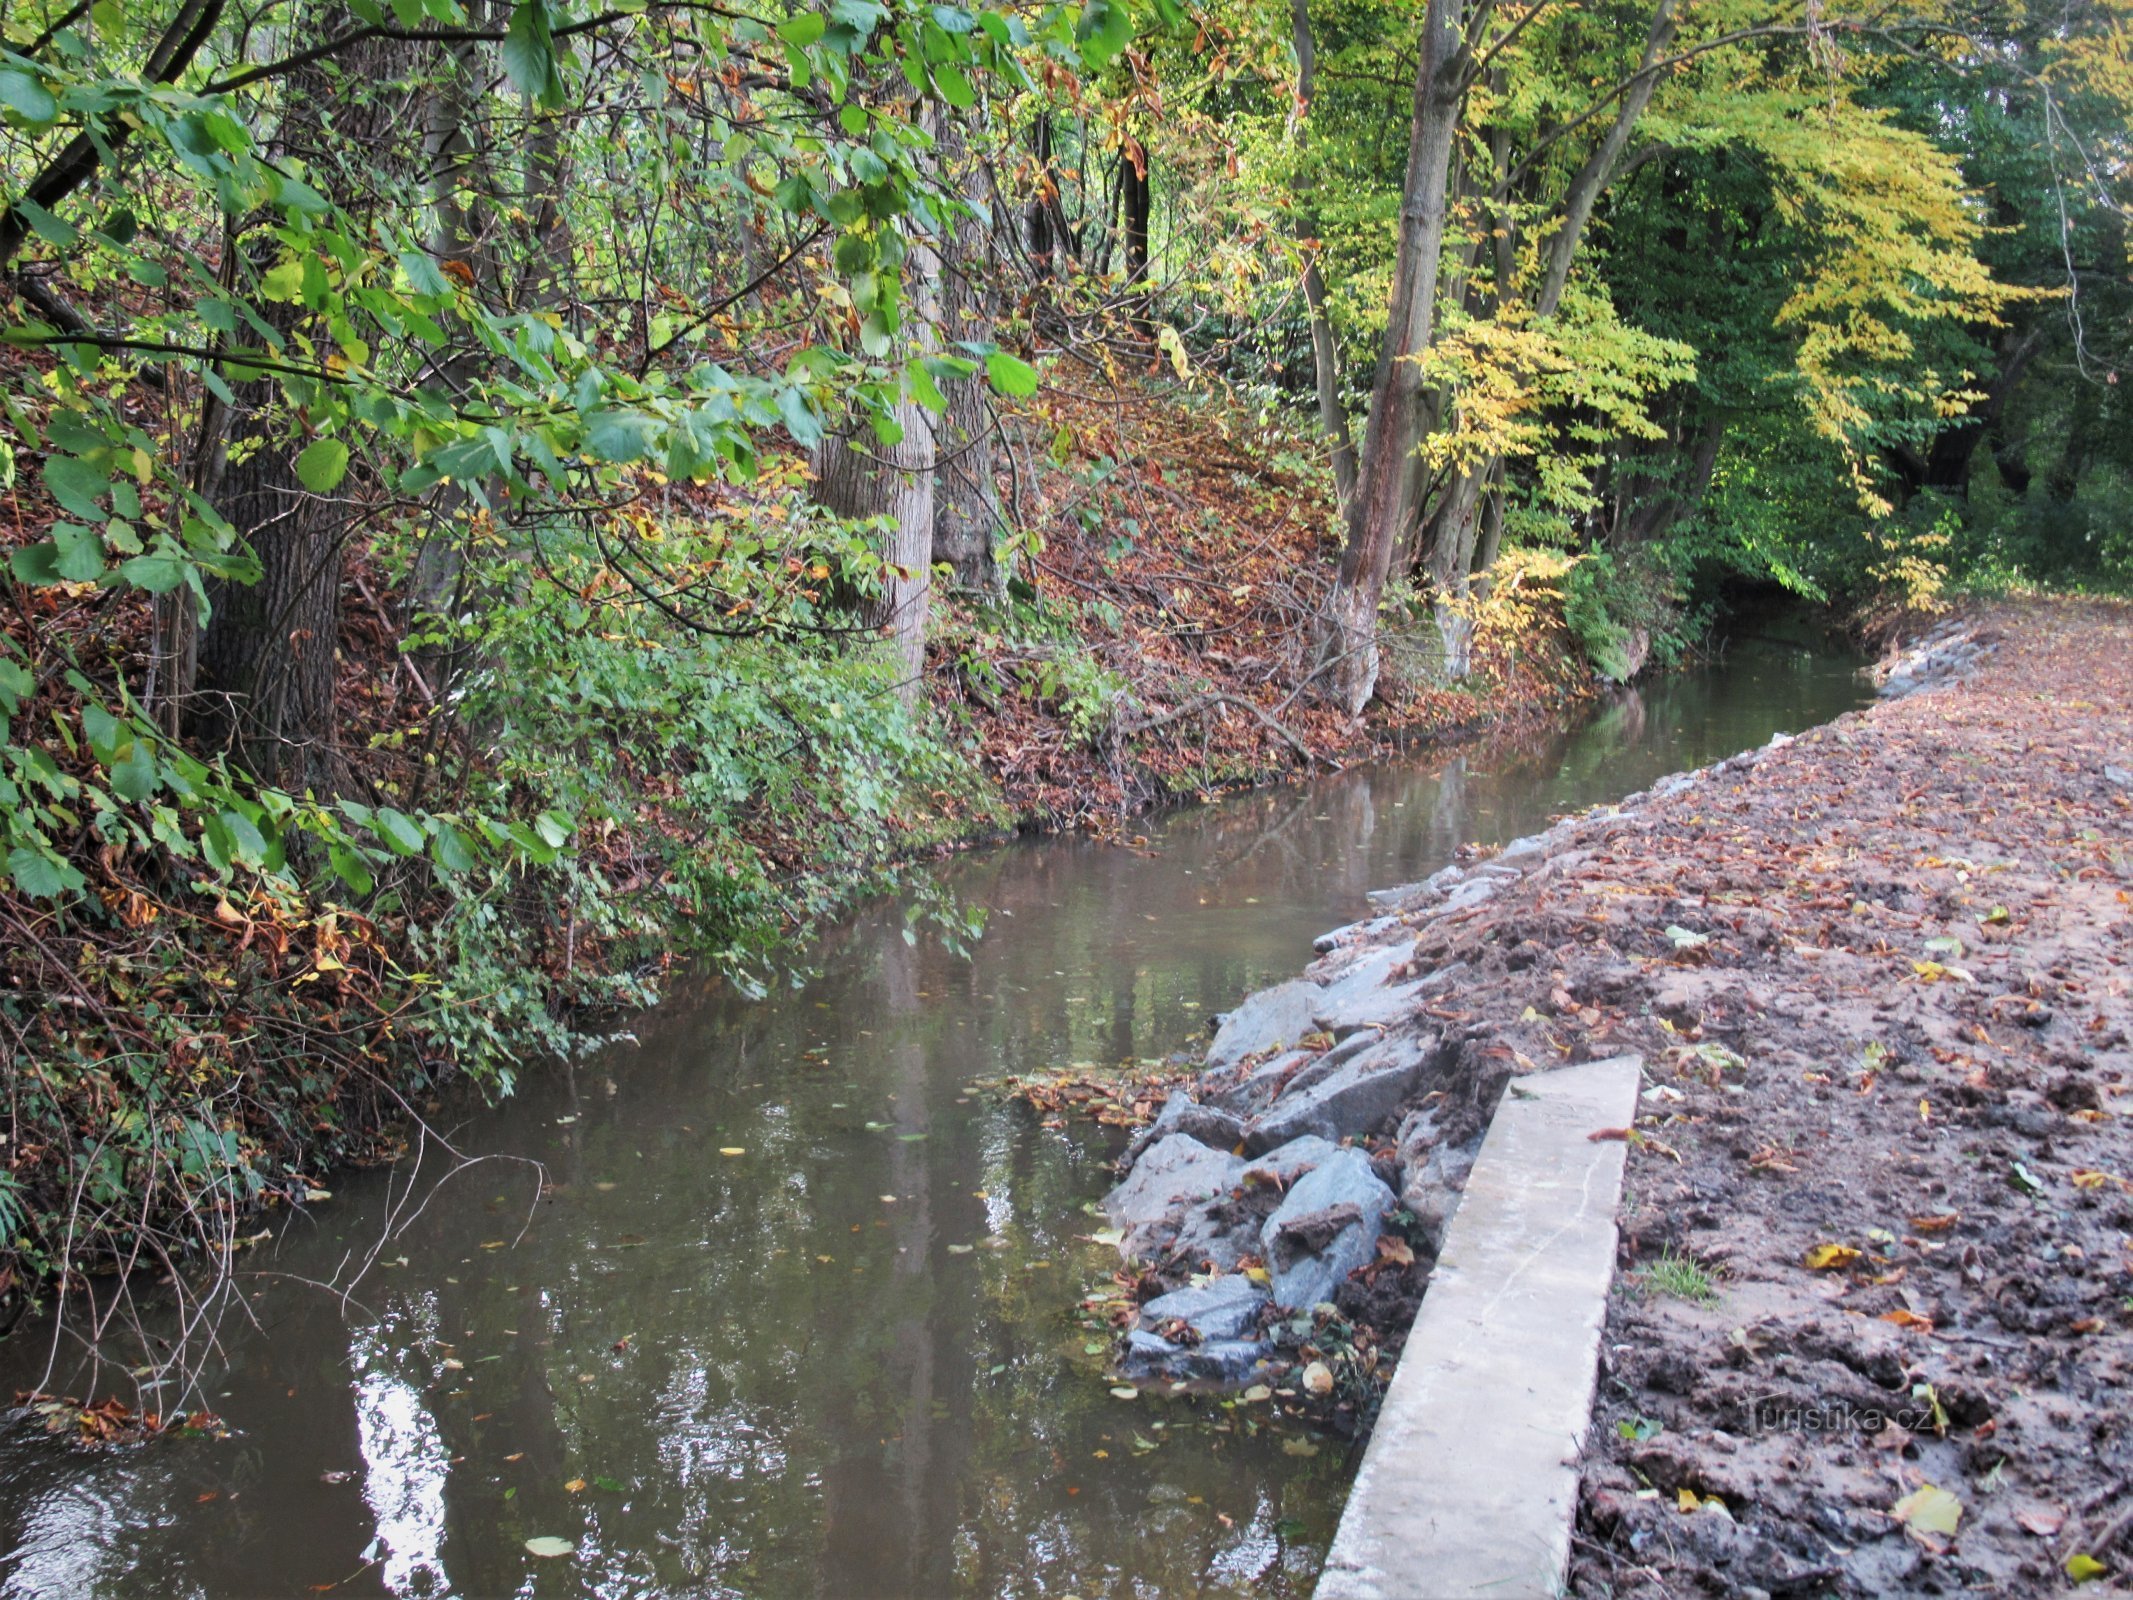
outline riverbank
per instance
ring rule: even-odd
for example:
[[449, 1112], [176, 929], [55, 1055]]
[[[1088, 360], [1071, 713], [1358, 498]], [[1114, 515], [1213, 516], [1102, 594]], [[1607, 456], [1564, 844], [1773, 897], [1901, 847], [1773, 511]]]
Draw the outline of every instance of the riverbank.
[[[567, 572], [481, 623], [464, 698], [435, 694], [436, 659], [411, 649], [394, 569], [355, 549], [340, 642], [339, 801], [272, 794], [178, 756], [124, 716], [150, 675], [153, 623], [148, 596], [77, 585], [29, 589], [0, 630], [0, 731], [21, 740], [10, 796], [35, 792], [57, 845], [48, 882], [20, 850], [0, 886], [0, 1048], [12, 1077], [0, 1195], [0, 1321], [52, 1280], [130, 1286], [228, 1261], [262, 1209], [320, 1203], [336, 1164], [394, 1158], [438, 1082], [456, 1076], [505, 1093], [521, 1068], [582, 1055], [659, 997], [674, 972], [712, 968], [750, 989], [779, 980], [814, 929], [864, 895], [905, 884], [951, 942], [970, 932], [963, 910], [923, 890], [926, 861], [1016, 831], [1074, 828], [1117, 839], [1149, 808], [1486, 728], [1535, 724], [1585, 693], [1589, 676], [1562, 621], [1559, 562], [1510, 563], [1483, 606], [1475, 678], [1436, 688], [1410, 646], [1368, 721], [1354, 725], [1298, 693], [1336, 542], [1330, 488], [1313, 452], [1285, 432], [1135, 392], [1099, 400], [1042, 390], [1010, 424], [1032, 462], [1011, 509], [1026, 543], [1007, 599], [941, 596], [920, 705], [902, 704], [877, 653], [801, 632], [731, 640], [696, 635], [598, 577]], [[692, 491], [668, 537], [708, 540], [804, 512], [805, 477], [796, 458], [752, 490]], [[25, 477], [3, 542], [31, 541], [59, 508]]]
[[[1276, 1285], [1250, 1327], [1303, 1359], [1381, 1379], [1482, 1130], [1511, 1075], [1635, 1052], [1647, 1061], [1643, 1108], [1629, 1143], [1621, 1270], [1607, 1316], [1598, 1410], [1586, 1448], [1574, 1588], [1584, 1594], [1911, 1592], [1934, 1585], [2042, 1593], [2125, 1561], [2127, 1446], [2113, 1418], [2133, 1345], [2128, 1249], [2133, 1158], [2116, 1098], [2131, 1083], [2128, 903], [2133, 863], [2133, 610], [2071, 600], [1989, 608], [1892, 674], [1913, 693], [1628, 798], [1380, 900], [1380, 917], [1326, 936], [1318, 966], [1232, 1012], [1190, 1097], [1170, 1104], [1149, 1148], [1190, 1181], [1128, 1180], [1111, 1202], [1162, 1291], [1209, 1266], [1252, 1269], [1277, 1248], [1340, 1266], [1318, 1349]], [[1251, 1172], [1200, 1171], [1228, 1138], [1265, 1153], [1300, 1135], [1349, 1142], [1316, 1154], [1348, 1184], [1342, 1227], [1282, 1231], [1250, 1205]], [[1209, 1333], [1143, 1314], [1130, 1358], [1160, 1355], [1189, 1371]]]

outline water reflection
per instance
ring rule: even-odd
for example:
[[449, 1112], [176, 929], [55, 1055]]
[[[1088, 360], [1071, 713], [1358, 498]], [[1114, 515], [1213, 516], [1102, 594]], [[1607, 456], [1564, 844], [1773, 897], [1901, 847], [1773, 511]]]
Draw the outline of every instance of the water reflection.
[[426, 1296], [413, 1310], [397, 1307], [375, 1325], [357, 1330], [350, 1346], [358, 1375], [354, 1383], [356, 1423], [363, 1468], [363, 1494], [375, 1522], [377, 1572], [391, 1594], [404, 1596], [441, 1596], [448, 1588], [443, 1553], [448, 1460], [440, 1430], [424, 1402], [422, 1390], [399, 1376], [395, 1368], [435, 1341], [434, 1303]]
[[[681, 995], [641, 1025], [642, 1047], [530, 1080], [504, 1108], [453, 1107], [462, 1147], [539, 1159], [549, 1185], [533, 1209], [523, 1164], [478, 1165], [429, 1207], [351, 1308], [280, 1279], [248, 1282], [262, 1330], [238, 1334], [218, 1407], [240, 1433], [101, 1459], [0, 1440], [0, 1588], [8, 1594], [337, 1594], [1130, 1595], [1307, 1594], [1350, 1470], [1337, 1445], [1278, 1436], [1221, 1407], [1109, 1396], [1072, 1314], [1079, 1292], [1115, 1265], [1086, 1209], [1105, 1186], [1110, 1144], [967, 1091], [972, 1080], [1063, 1063], [1161, 1057], [1250, 987], [1296, 970], [1314, 934], [1361, 911], [1364, 890], [1426, 874], [1469, 838], [1506, 839], [1577, 807], [1846, 709], [1860, 692], [1843, 670], [1772, 657], [1617, 699], [1584, 730], [1419, 768], [1369, 770], [1160, 818], [1144, 852], [1061, 839], [977, 854], [944, 869], [953, 890], [993, 914], [971, 960], [905, 941], [896, 906], [857, 915], [822, 940], [813, 981], [754, 1005], [714, 991]], [[273, 1270], [318, 1278], [377, 1229], [386, 1177], [352, 1173], [315, 1218], [278, 1218]], [[535, 1536], [569, 1540], [574, 1558], [539, 1562], [524, 1547]]]

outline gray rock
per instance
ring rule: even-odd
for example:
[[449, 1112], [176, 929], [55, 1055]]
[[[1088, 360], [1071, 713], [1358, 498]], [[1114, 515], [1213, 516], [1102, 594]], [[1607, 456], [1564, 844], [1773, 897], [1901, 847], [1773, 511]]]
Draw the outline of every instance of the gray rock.
[[1321, 992], [1317, 985], [1301, 980], [1292, 980], [1252, 994], [1224, 1018], [1207, 1054], [1207, 1066], [1212, 1071], [1282, 1046], [1296, 1044], [1313, 1030], [1312, 1013]]
[[1502, 880], [1489, 877], [1473, 877], [1463, 882], [1446, 895], [1442, 905], [1437, 908], [1437, 915], [1447, 915], [1482, 904], [1499, 894], [1504, 885]]
[[2108, 781], [2119, 786], [2133, 788], [2133, 770], [2106, 764], [2103, 769], [2103, 775]]
[[1127, 1350], [1120, 1364], [1123, 1375], [1138, 1379], [1163, 1378], [1241, 1385], [1262, 1375], [1275, 1360], [1271, 1346], [1254, 1341], [1240, 1340], [1212, 1341], [1195, 1346], [1174, 1344], [1149, 1333], [1136, 1331], [1129, 1336]]
[[1241, 1258], [1257, 1249], [1257, 1234], [1246, 1213], [1241, 1215], [1225, 1194], [1184, 1209], [1175, 1233], [1160, 1257], [1166, 1264], [1182, 1264], [1194, 1271], [1212, 1270], [1226, 1273], [1235, 1268]]
[[1314, 1018], [1320, 1030], [1329, 1032], [1339, 1039], [1366, 1029], [1384, 1030], [1406, 1020], [1418, 1009], [1430, 985], [1424, 980], [1388, 987], [1381, 987], [1355, 995], [1337, 1007], [1329, 1002], [1321, 1005]]
[[1303, 1173], [1340, 1155], [1341, 1147], [1318, 1135], [1308, 1134], [1289, 1141], [1248, 1163], [1242, 1175], [1243, 1182], [1274, 1182], [1286, 1188], [1294, 1184]]
[[1307, 976], [1325, 987], [1318, 1005], [1320, 1010], [1338, 1006], [1371, 992], [1387, 983], [1396, 969], [1411, 956], [1411, 947], [1403, 942], [1346, 950], [1318, 962], [1308, 969]]
[[1306, 1064], [1322, 1059], [1311, 1051], [1286, 1051], [1268, 1058], [1232, 1083], [1207, 1091], [1207, 1102], [1241, 1117], [1248, 1117], [1263, 1109], [1276, 1095], [1290, 1074], [1311, 1069]]
[[1403, 1179], [1399, 1202], [1416, 1218], [1417, 1228], [1432, 1252], [1440, 1250], [1445, 1234], [1459, 1206], [1465, 1183], [1475, 1162], [1479, 1147], [1478, 1142], [1467, 1145], [1435, 1144], [1411, 1164], [1403, 1161]]
[[1126, 1161], [1130, 1166], [1148, 1148], [1173, 1133], [1183, 1134], [1215, 1149], [1230, 1150], [1243, 1137], [1243, 1123], [1240, 1117], [1218, 1106], [1196, 1101], [1181, 1088], [1173, 1091], [1155, 1120], [1138, 1134], [1127, 1152]]
[[1153, 1257], [1167, 1252], [1187, 1215], [1196, 1206], [1235, 1187], [1241, 1179], [1244, 1160], [1211, 1147], [1186, 1134], [1174, 1132], [1146, 1148], [1128, 1176], [1103, 1198], [1106, 1215], [1122, 1230], [1121, 1251], [1129, 1257]]
[[1372, 1172], [1367, 1157], [1349, 1148], [1301, 1177], [1261, 1229], [1261, 1246], [1272, 1277], [1272, 1294], [1276, 1304], [1304, 1309], [1330, 1299], [1350, 1273], [1374, 1259], [1382, 1217], [1395, 1201], [1392, 1193]]
[[1144, 1303], [1140, 1309], [1140, 1327], [1153, 1331], [1170, 1321], [1183, 1320], [1198, 1333], [1202, 1341], [1239, 1339], [1255, 1333], [1261, 1308], [1269, 1303], [1269, 1295], [1241, 1274], [1224, 1274], [1202, 1286], [1180, 1289]]
[[1522, 837], [1504, 846], [1494, 859], [1496, 863], [1506, 865], [1544, 856], [1549, 848], [1550, 836], [1547, 832]]
[[1369, 1132], [1407, 1098], [1436, 1060], [1439, 1040], [1435, 1034], [1398, 1035], [1376, 1040], [1306, 1085], [1301, 1075], [1277, 1101], [1246, 1126], [1246, 1146], [1254, 1154], [1269, 1151], [1307, 1133], [1333, 1140]]

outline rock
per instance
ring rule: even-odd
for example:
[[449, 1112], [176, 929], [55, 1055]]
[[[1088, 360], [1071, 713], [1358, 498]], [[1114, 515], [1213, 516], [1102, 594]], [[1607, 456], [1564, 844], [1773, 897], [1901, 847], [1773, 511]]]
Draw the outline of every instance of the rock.
[[1370, 920], [1344, 926], [1320, 935], [1313, 941], [1313, 949], [1322, 955], [1346, 946], [1371, 943], [1390, 934], [1402, 925], [1398, 916], [1381, 916]]
[[1285, 1085], [1291, 1075], [1310, 1070], [1310, 1065], [1321, 1058], [1314, 1052], [1297, 1050], [1284, 1052], [1268, 1058], [1237, 1080], [1210, 1093], [1208, 1102], [1242, 1117], [1248, 1117], [1263, 1109]]
[[1403, 944], [1398, 942], [1376, 947], [1345, 950], [1311, 965], [1306, 976], [1324, 986], [1324, 993], [1317, 1003], [1319, 1010], [1349, 1002], [1382, 987], [1412, 952]]
[[1248, 1163], [1243, 1170], [1242, 1181], [1248, 1184], [1255, 1181], [1277, 1183], [1284, 1188], [1292, 1186], [1303, 1173], [1338, 1156], [1342, 1148], [1319, 1135], [1306, 1134], [1290, 1141]]
[[1296, 1044], [1313, 1031], [1312, 1014], [1321, 993], [1318, 985], [1302, 980], [1292, 980], [1252, 994], [1233, 1011], [1225, 1015], [1207, 1054], [1208, 1070], [1216, 1070], [1282, 1046]]
[[1239, 1116], [1219, 1107], [1194, 1100], [1181, 1089], [1173, 1091], [1155, 1120], [1138, 1134], [1128, 1150], [1125, 1158], [1128, 1165], [1138, 1160], [1143, 1151], [1173, 1133], [1183, 1134], [1215, 1149], [1230, 1150], [1243, 1137], [1243, 1123]]
[[1403, 1179], [1399, 1202], [1416, 1218], [1416, 1230], [1433, 1253], [1441, 1249], [1446, 1230], [1459, 1205], [1463, 1188], [1475, 1162], [1479, 1147], [1478, 1142], [1467, 1145], [1433, 1144], [1412, 1166], [1403, 1160]]
[[1225, 1274], [1201, 1286], [1181, 1289], [1145, 1302], [1140, 1309], [1140, 1328], [1159, 1332], [1164, 1324], [1180, 1320], [1191, 1326], [1203, 1342], [1247, 1338], [1257, 1331], [1260, 1310], [1270, 1302], [1270, 1295], [1241, 1274]]
[[1491, 877], [1472, 877], [1447, 894], [1441, 906], [1437, 908], [1436, 915], [1447, 915], [1479, 905], [1495, 897], [1505, 885], [1503, 880]]
[[1173, 1133], [1150, 1145], [1136, 1162], [1130, 1175], [1104, 1197], [1106, 1215], [1122, 1230], [1121, 1251], [1129, 1257], [1152, 1257], [1166, 1253], [1190, 1211], [1202, 1202], [1226, 1193], [1240, 1182], [1245, 1161], [1182, 1133]]
[[[1375, 1041], [1341, 1060], [1337, 1066], [1306, 1083], [1302, 1073], [1273, 1105], [1246, 1125], [1246, 1147], [1254, 1154], [1264, 1153], [1307, 1133], [1333, 1140], [1370, 1131], [1406, 1099], [1436, 1059], [1439, 1041], [1435, 1034], [1393, 1036]], [[1344, 1052], [1346, 1044], [1326, 1053], [1329, 1058]]]
[[1390, 1190], [1372, 1174], [1367, 1157], [1350, 1148], [1301, 1177], [1261, 1229], [1262, 1252], [1272, 1275], [1272, 1296], [1277, 1304], [1304, 1309], [1330, 1299], [1350, 1273], [1374, 1259], [1382, 1218], [1395, 1200]]
[[2108, 781], [2119, 786], [2133, 788], [2133, 771], [2113, 765], [2106, 764], [2103, 769], [2103, 775]]
[[1137, 1331], [1129, 1335], [1127, 1350], [1120, 1364], [1125, 1376], [1142, 1379], [1167, 1377], [1171, 1379], [1241, 1385], [1263, 1375], [1275, 1360], [1271, 1345], [1248, 1340], [1222, 1340], [1193, 1345], [1174, 1344], [1150, 1333]]
[[1546, 855], [1551, 841], [1549, 832], [1521, 837], [1502, 847], [1494, 859], [1497, 864], [1508, 865], [1513, 863], [1537, 859]]
[[1313, 1018], [1319, 1028], [1341, 1038], [1368, 1029], [1383, 1030], [1406, 1020], [1418, 1010], [1423, 996], [1431, 985], [1427, 979], [1355, 994], [1337, 1007], [1329, 1002], [1322, 1005]]

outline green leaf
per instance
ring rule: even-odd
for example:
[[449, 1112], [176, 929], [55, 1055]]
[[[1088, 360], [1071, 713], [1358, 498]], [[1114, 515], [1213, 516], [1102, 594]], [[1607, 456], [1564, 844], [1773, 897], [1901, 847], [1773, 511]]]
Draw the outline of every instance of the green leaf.
[[388, 846], [400, 855], [411, 856], [420, 853], [424, 846], [424, 835], [420, 825], [404, 813], [389, 807], [380, 807], [371, 819], [371, 827]]
[[44, 481], [54, 497], [70, 514], [100, 522], [106, 514], [98, 503], [98, 497], [108, 493], [112, 486], [109, 474], [76, 457], [60, 456], [48, 460], [44, 470]]
[[827, 19], [820, 14], [805, 13], [791, 17], [777, 27], [778, 36], [787, 43], [799, 47], [804, 47], [820, 40], [826, 31]]
[[430, 840], [430, 855], [437, 865], [449, 872], [464, 874], [473, 871], [477, 864], [477, 859], [464, 835], [449, 824], [440, 821], [436, 824]]
[[58, 102], [35, 77], [19, 69], [0, 70], [0, 104], [32, 123], [47, 124], [57, 119]]
[[315, 493], [327, 493], [339, 485], [347, 472], [350, 452], [346, 443], [336, 439], [321, 438], [314, 441], [299, 456], [296, 463], [296, 473], [306, 487]]
[[118, 572], [128, 583], [151, 594], [164, 594], [184, 584], [188, 567], [180, 557], [166, 553], [151, 553], [135, 557], [121, 564]]
[[367, 896], [374, 886], [374, 878], [363, 858], [349, 846], [336, 843], [329, 847], [329, 861], [333, 871], [352, 892], [359, 896]]
[[135, 737], [128, 742], [124, 754], [109, 768], [112, 791], [123, 800], [136, 803], [145, 799], [155, 791], [158, 781], [157, 767], [145, 740]]
[[1011, 397], [1026, 398], [1035, 394], [1038, 384], [1037, 373], [1032, 365], [1004, 352], [996, 351], [984, 358], [988, 377], [995, 390]]
[[95, 531], [75, 524], [61, 522], [53, 525], [52, 533], [57, 552], [55, 567], [59, 579], [67, 582], [84, 583], [97, 581], [105, 571], [105, 558], [101, 539]]
[[19, 846], [10, 851], [8, 859], [9, 871], [17, 887], [25, 894], [38, 899], [50, 899], [81, 888], [85, 881], [79, 872], [48, 848]]
[[553, 848], [561, 849], [569, 838], [571, 829], [568, 821], [549, 811], [543, 811], [534, 820], [535, 829], [543, 841]]
[[10, 553], [9, 566], [17, 580], [33, 587], [54, 585], [62, 581], [58, 571], [58, 548], [52, 541], [44, 541], [33, 545], [20, 547]]
[[803, 449], [812, 449], [820, 443], [823, 437], [822, 424], [812, 409], [804, 392], [798, 388], [789, 387], [780, 391], [777, 402], [779, 414], [794, 442]]
[[565, 93], [555, 49], [551, 22], [546, 0], [519, 0], [513, 11], [501, 49], [501, 63], [513, 86], [543, 107], [553, 109], [562, 103]]
[[942, 99], [953, 108], [965, 110], [973, 108], [977, 102], [975, 92], [966, 75], [955, 64], [939, 63], [931, 67], [932, 80]]
[[585, 420], [586, 447], [600, 460], [621, 464], [634, 462], [646, 454], [646, 439], [650, 419], [637, 411], [606, 409], [590, 413]]

